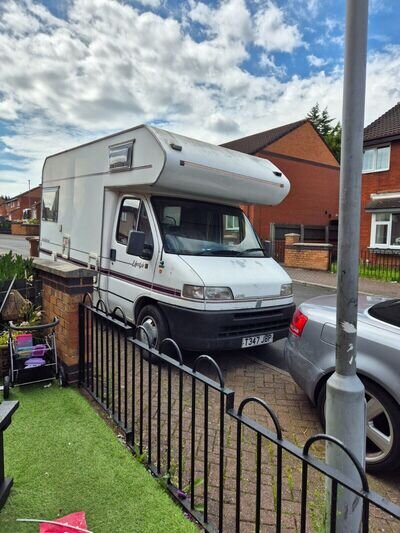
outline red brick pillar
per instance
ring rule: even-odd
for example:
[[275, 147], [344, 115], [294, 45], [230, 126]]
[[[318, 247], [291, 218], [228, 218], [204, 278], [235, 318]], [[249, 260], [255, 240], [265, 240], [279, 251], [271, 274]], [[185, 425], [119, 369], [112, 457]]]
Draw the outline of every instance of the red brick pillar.
[[290, 234], [285, 234], [285, 247], [289, 245], [291, 245], [295, 243], [300, 242], [300, 234], [292, 233], [288, 233]]
[[56, 342], [59, 362], [64, 368], [68, 384], [77, 383], [79, 376], [79, 304], [82, 300], [84, 293], [93, 293], [93, 271], [60, 261], [52, 261], [40, 259], [34, 259], [34, 266], [35, 274], [42, 282], [42, 308], [47, 320], [52, 320], [55, 315], [61, 321], [56, 328]]

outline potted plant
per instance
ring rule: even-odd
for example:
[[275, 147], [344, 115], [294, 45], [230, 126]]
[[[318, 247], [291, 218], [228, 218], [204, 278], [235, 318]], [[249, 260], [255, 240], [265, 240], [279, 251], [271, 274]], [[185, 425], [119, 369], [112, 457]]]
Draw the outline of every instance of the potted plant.
[[16, 290], [27, 289], [27, 285], [32, 281], [33, 271], [33, 258], [25, 258], [17, 254], [13, 254], [12, 251], [0, 256], [0, 305], [1, 305], [6, 295], [12, 281], [15, 275], [15, 279], [12, 288]]

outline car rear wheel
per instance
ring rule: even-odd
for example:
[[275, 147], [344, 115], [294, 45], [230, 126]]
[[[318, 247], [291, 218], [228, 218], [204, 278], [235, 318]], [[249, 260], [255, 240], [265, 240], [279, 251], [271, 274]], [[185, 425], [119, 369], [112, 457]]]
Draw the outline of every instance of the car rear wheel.
[[[366, 452], [366, 469], [372, 473], [379, 473], [394, 469], [400, 466], [400, 408], [388, 393], [384, 391], [381, 387], [368, 379], [362, 378], [363, 383], [365, 387], [365, 392], [367, 405]], [[322, 424], [325, 428], [325, 409], [326, 385], [324, 385], [319, 394], [317, 403], [319, 415]]]

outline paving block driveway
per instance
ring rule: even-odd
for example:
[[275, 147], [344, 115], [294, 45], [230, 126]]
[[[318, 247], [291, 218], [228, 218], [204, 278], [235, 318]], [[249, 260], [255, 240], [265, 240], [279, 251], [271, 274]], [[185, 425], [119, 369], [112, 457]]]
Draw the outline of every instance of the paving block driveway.
[[[280, 341], [272, 345], [248, 350], [240, 350], [233, 352], [211, 354], [219, 365], [223, 373], [225, 385], [235, 391], [235, 403], [236, 409], [241, 400], [250, 396], [255, 396], [267, 402], [273, 409], [277, 415], [284, 431], [284, 437], [301, 447], [310, 436], [322, 432], [316, 409], [311, 403], [305, 394], [285, 370], [283, 351], [285, 341]], [[393, 502], [400, 506], [400, 469], [399, 471], [379, 476], [369, 476], [370, 488]], [[296, 305], [299, 305], [304, 300], [331, 292], [326, 288], [303, 285], [294, 283]], [[382, 529], [372, 529], [379, 531], [392, 531], [392, 523], [382, 523]], [[260, 412], [255, 411], [249, 415], [264, 423], [262, 419], [257, 419]], [[194, 359], [186, 355], [186, 361], [191, 367]], [[323, 448], [318, 450], [318, 455], [323, 456]], [[288, 500], [297, 500], [296, 495]]]

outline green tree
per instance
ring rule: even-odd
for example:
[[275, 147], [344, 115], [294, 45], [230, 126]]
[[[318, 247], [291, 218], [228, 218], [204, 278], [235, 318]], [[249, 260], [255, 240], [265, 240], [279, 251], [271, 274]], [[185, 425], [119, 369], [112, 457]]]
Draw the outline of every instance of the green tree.
[[338, 121], [333, 127], [332, 123], [335, 119], [330, 116], [326, 106], [322, 112], [318, 103], [318, 101], [311, 109], [307, 115], [307, 117], [312, 123], [316, 129], [321, 135], [339, 162], [340, 160], [341, 138], [341, 125]]
[[336, 157], [338, 161], [340, 161], [341, 149], [341, 138], [342, 128], [340, 122], [337, 122], [336, 126], [328, 133], [326, 137], [324, 137], [328, 145]]

